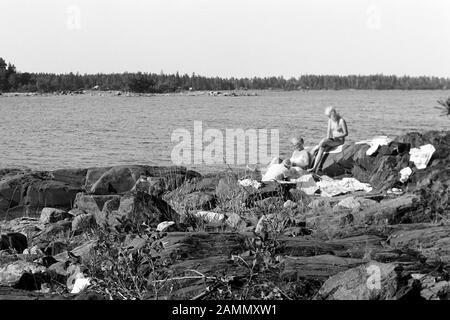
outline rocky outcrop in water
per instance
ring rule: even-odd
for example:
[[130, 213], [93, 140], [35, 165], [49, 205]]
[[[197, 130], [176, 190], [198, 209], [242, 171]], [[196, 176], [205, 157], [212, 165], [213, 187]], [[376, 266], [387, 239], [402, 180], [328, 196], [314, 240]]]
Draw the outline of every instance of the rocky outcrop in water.
[[[38, 291], [48, 298], [66, 298], [74, 286], [73, 279], [88, 277], [96, 280], [80, 297], [87, 298], [86, 294], [101, 298], [108, 294], [115, 298], [155, 298], [156, 291], [159, 298], [227, 298], [360, 299], [448, 299], [450, 295], [450, 253], [449, 204], [450, 132], [429, 132], [424, 134], [410, 133], [381, 148], [372, 156], [366, 156], [367, 145], [348, 145], [342, 154], [330, 155], [325, 159], [323, 171], [333, 177], [352, 176], [375, 187], [371, 192], [360, 191], [333, 197], [307, 196], [296, 183], [267, 183], [258, 189], [238, 184], [239, 179], [257, 177], [255, 172], [241, 170], [227, 171], [204, 175], [178, 167], [124, 166], [39, 172], [13, 169], [0, 171], [1, 246], [0, 251], [0, 295], [33, 299]], [[426, 168], [418, 171], [409, 160], [409, 149], [429, 142], [437, 149]], [[138, 279], [152, 279], [152, 289], [138, 291], [135, 282], [126, 287], [130, 271]], [[407, 166], [412, 167], [412, 174], [405, 183], [399, 182], [399, 171]], [[393, 186], [401, 189], [402, 193], [388, 193]]]

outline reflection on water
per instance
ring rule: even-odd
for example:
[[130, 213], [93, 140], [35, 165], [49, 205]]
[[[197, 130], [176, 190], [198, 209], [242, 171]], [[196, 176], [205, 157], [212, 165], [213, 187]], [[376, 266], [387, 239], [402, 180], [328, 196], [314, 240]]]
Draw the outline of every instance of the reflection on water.
[[[414, 130], [449, 129], [449, 119], [440, 116], [439, 110], [435, 109], [436, 100], [450, 96], [450, 91], [335, 91], [279, 92], [262, 91], [257, 97], [162, 96], [144, 97], [53, 96], [49, 97], [0, 97], [0, 167], [13, 167], [24, 166], [36, 169], [51, 169], [67, 167], [81, 167], [129, 164], [171, 165], [170, 155], [174, 144], [170, 140], [171, 133], [178, 128], [185, 128], [193, 133], [193, 120], [203, 121], [203, 127], [222, 130], [239, 128], [246, 129], [280, 129], [280, 155], [287, 155], [291, 150], [288, 139], [295, 134], [302, 134], [306, 145], [316, 144], [324, 135], [327, 123], [322, 110], [328, 105], [333, 104], [347, 121], [350, 135], [347, 140], [354, 141], [377, 135], [393, 136]], [[189, 168], [210, 171], [211, 167], [193, 165]]]

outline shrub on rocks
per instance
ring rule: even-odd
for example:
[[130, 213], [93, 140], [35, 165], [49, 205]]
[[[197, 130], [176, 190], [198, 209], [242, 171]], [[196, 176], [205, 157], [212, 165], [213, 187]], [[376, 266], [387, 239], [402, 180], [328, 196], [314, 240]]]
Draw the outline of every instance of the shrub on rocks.
[[228, 215], [227, 213], [227, 218], [225, 222], [231, 229], [240, 231], [244, 231], [247, 226], [247, 223], [239, 214], [235, 213], [229, 213]]
[[92, 228], [96, 225], [96, 221], [94, 215], [95, 214], [89, 213], [88, 214], [84, 214], [76, 216], [72, 221], [72, 231], [76, 233], [77, 232], [81, 232], [86, 231]]
[[104, 203], [102, 211], [96, 212], [94, 213], [94, 217], [96, 222], [98, 226], [105, 227], [109, 225], [114, 225], [115, 223], [114, 213], [117, 212], [118, 209], [120, 205], [120, 197], [116, 197], [109, 200]]
[[198, 191], [188, 194], [183, 201], [184, 205], [187, 210], [212, 210], [216, 205], [216, 199], [215, 195]]

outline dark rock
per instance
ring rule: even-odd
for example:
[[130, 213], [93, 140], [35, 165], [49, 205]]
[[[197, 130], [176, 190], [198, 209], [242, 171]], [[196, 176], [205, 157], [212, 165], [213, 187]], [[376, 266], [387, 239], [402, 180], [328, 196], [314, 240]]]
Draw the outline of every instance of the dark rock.
[[121, 195], [96, 195], [81, 193], [77, 193], [74, 203], [74, 208], [82, 210], [86, 213], [91, 213], [95, 214], [99, 213], [103, 210], [105, 203], [111, 200], [119, 201]]
[[[104, 169], [96, 171], [92, 170], [88, 171], [89, 179], [86, 179], [86, 187], [92, 184], [91, 189], [86, 189], [95, 194], [105, 194], [124, 193], [131, 190], [141, 176], [152, 177], [159, 177], [163, 179], [164, 183], [164, 187], [167, 192], [175, 189], [184, 183], [184, 182], [201, 175], [193, 171], [187, 170], [183, 167], [170, 167], [144, 166], [134, 165], [132, 166], [117, 166], [110, 168], [105, 171]], [[101, 172], [102, 173], [99, 178], [98, 176]], [[98, 177], [94, 183], [93, 180]]]
[[37, 181], [30, 184], [27, 190], [26, 196], [24, 200], [24, 204], [30, 207], [42, 209], [44, 207], [71, 208], [77, 193], [81, 191], [81, 188], [64, 182], [49, 180], [44, 180], [40, 181]]
[[30, 291], [40, 290], [41, 289], [41, 285], [45, 283], [49, 283], [51, 280], [49, 275], [44, 272], [30, 273], [32, 272], [24, 272], [20, 278], [17, 283], [12, 286], [13, 288], [18, 289]]
[[8, 233], [5, 235], [1, 235], [0, 240], [0, 251], [5, 250], [9, 252], [13, 252], [14, 251], [18, 253], [22, 253], [24, 250], [28, 248], [28, 244], [27, 237], [24, 235], [20, 233]]
[[266, 182], [261, 188], [257, 189], [250, 187], [241, 187], [246, 190], [243, 192], [244, 196], [243, 200], [246, 206], [250, 207], [254, 206], [256, 201], [262, 200], [269, 197], [279, 197], [286, 201], [289, 197], [289, 190], [297, 186], [294, 184], [282, 184], [275, 182]]
[[111, 167], [93, 167], [95, 168], [91, 168], [87, 169], [85, 180], [84, 188], [86, 191], [90, 191], [92, 187], [100, 178], [104, 173], [111, 169]]
[[99, 179], [94, 183], [89, 191], [92, 193], [97, 195], [123, 193], [131, 190], [134, 186], [136, 182], [142, 174], [144, 174], [145, 170], [139, 167], [118, 166], [110, 169], [101, 175]]
[[429, 300], [450, 300], [450, 282], [439, 278], [430, 274], [426, 275], [420, 275], [422, 276], [420, 280], [421, 284], [421, 290], [420, 294], [424, 299]]
[[3, 177], [0, 181], [0, 211], [6, 211], [11, 208], [21, 205], [23, 205], [23, 200], [30, 182], [33, 180], [33, 176], [31, 174], [23, 172], [19, 172], [18, 174], [11, 176]]
[[71, 184], [72, 185], [78, 186], [79, 188], [83, 188], [85, 184], [86, 176], [88, 169], [58, 169], [60, 170], [55, 170], [50, 172], [50, 174], [53, 180], [59, 181]]
[[[410, 216], [412, 211], [417, 205], [418, 197], [410, 194], [403, 194], [405, 195], [390, 199], [386, 199], [376, 204], [361, 211], [353, 212], [355, 223], [376, 224], [393, 224], [419, 222], [413, 220], [420, 220]], [[424, 217], [420, 217], [421, 222], [428, 220]]]
[[335, 177], [340, 176], [347, 173], [350, 173], [356, 161], [361, 161], [360, 159], [365, 157], [365, 153], [370, 147], [366, 144], [362, 144], [346, 143], [343, 147], [342, 152], [338, 153], [326, 154], [324, 155], [321, 169], [323, 173], [331, 177]]
[[166, 221], [170, 221], [179, 222], [180, 218], [178, 214], [163, 200], [145, 193], [127, 193], [121, 198], [119, 207], [117, 211], [117, 216], [123, 218], [123, 216], [139, 226], [143, 223], [155, 226], [161, 222]]

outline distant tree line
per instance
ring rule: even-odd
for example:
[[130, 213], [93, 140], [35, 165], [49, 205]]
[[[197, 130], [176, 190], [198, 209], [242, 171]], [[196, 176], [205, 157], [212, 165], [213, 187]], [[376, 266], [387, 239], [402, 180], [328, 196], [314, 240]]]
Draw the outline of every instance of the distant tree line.
[[225, 78], [200, 76], [195, 74], [189, 75], [172, 74], [140, 73], [84, 74], [73, 73], [63, 74], [18, 72], [15, 66], [0, 58], [0, 92], [52, 92], [85, 90], [95, 88], [101, 90], [114, 90], [129, 91], [141, 93], [165, 93], [189, 90], [249, 90], [266, 89], [289, 90], [311, 90], [372, 89], [380, 90], [399, 89], [409, 90], [418, 89], [450, 89], [450, 79], [434, 77], [413, 77], [405, 76], [399, 77], [392, 75], [349, 75], [345, 76], [329, 75], [303, 75], [297, 78], [286, 79], [282, 77]]

